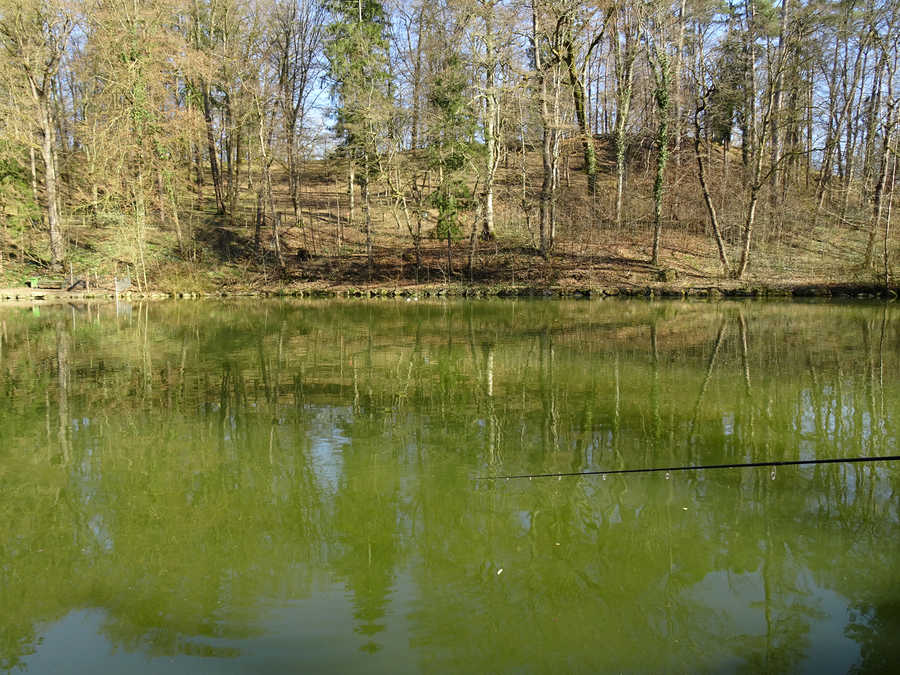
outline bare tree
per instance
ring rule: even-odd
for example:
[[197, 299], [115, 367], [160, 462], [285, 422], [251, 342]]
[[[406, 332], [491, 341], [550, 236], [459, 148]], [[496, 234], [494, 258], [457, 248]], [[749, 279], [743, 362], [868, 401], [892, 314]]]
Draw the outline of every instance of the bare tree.
[[288, 186], [295, 218], [300, 219], [299, 145], [304, 124], [310, 111], [318, 77], [322, 68], [322, 43], [325, 18], [324, 6], [316, 0], [278, 0], [273, 11], [272, 41], [278, 84], [278, 105], [281, 117], [287, 161]]
[[53, 85], [75, 24], [73, 10], [62, 2], [43, 0], [14, 0], [0, 5], [0, 41], [9, 59], [9, 65], [25, 78], [27, 92], [36, 115], [35, 124], [40, 140], [40, 152], [44, 170], [44, 201], [49, 229], [50, 262], [53, 267], [60, 267], [65, 256], [58, 202], [59, 183], [56, 162], [56, 127]]
[[617, 226], [622, 227], [624, 218], [623, 205], [626, 178], [625, 133], [634, 89], [634, 66], [637, 54], [637, 24], [634, 14], [640, 10], [640, 4], [634, 7], [622, 3], [616, 6], [615, 20], [615, 30], [611, 32], [612, 49], [615, 67], [615, 89], [616, 111], [614, 137], [616, 161], [616, 194], [615, 217]]

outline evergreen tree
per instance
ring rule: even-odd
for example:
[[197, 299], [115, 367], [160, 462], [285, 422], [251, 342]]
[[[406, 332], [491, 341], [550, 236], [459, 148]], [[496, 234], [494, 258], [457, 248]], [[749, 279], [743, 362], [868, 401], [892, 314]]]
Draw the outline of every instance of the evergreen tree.
[[370, 183], [380, 174], [382, 155], [386, 148], [393, 110], [390, 94], [389, 50], [386, 35], [388, 20], [384, 7], [378, 0], [330, 0], [326, 5], [333, 19], [329, 26], [326, 48], [336, 120], [335, 131], [352, 163], [357, 164], [361, 170], [358, 174], [363, 196], [368, 271], [370, 279], [373, 273], [372, 228], [369, 200]]
[[471, 201], [472, 195], [467, 186], [467, 178], [472, 168], [472, 159], [476, 152], [473, 140], [478, 122], [468, 96], [468, 79], [458, 56], [450, 54], [446, 57], [430, 91], [429, 100], [433, 113], [430, 153], [432, 166], [437, 170], [439, 183], [438, 189], [432, 197], [438, 212], [436, 236], [449, 240], [460, 235], [459, 211]]

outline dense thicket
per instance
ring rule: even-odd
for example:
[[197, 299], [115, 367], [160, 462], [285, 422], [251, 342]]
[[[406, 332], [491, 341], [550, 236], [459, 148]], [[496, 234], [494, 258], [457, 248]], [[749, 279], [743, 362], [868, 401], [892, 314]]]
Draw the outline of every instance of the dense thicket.
[[[592, 227], [618, 231], [644, 218], [651, 262], [658, 266], [669, 230], [698, 224], [714, 242], [722, 275], [744, 277], [761, 241], [784, 237], [810, 245], [832, 236], [836, 228], [855, 237], [834, 237], [860, 269], [889, 283], [896, 238], [891, 231], [896, 166], [900, 4], [887, 0], [734, 0], [618, 0], [0, 0], [0, 254], [57, 266], [80, 259], [86, 250], [114, 255], [146, 284], [149, 258], [160, 255], [158, 234], [170, 235], [172, 258], [194, 259], [198, 227], [247, 227], [256, 251], [285, 268], [284, 231], [301, 229], [324, 217], [304, 190], [304, 168], [317, 161], [340, 167], [341, 193], [326, 204], [333, 227], [332, 254], [346, 252], [345, 223], [362, 231], [370, 276], [377, 254], [373, 202], [412, 246], [418, 268], [422, 238], [427, 232], [447, 243], [448, 267], [453, 243], [520, 233], [549, 258], [562, 234], [576, 238]], [[79, 240], [85, 232], [106, 233], [94, 241]]]

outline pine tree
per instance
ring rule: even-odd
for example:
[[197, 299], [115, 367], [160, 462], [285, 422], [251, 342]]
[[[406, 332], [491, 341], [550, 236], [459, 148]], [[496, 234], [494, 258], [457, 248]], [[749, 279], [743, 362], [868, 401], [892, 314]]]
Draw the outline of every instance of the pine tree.
[[369, 204], [370, 183], [381, 173], [381, 162], [393, 115], [393, 108], [390, 96], [389, 50], [386, 36], [388, 18], [383, 6], [378, 0], [330, 0], [326, 5], [333, 18], [328, 28], [326, 48], [336, 120], [335, 130], [350, 161], [360, 169], [357, 174], [362, 190], [366, 240], [368, 274], [371, 279], [374, 266], [372, 247], [372, 225]]

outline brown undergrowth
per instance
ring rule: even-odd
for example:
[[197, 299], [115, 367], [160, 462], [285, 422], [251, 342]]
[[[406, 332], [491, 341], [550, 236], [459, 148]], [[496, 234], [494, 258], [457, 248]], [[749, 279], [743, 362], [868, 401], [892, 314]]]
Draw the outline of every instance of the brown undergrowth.
[[[556, 199], [557, 226], [550, 256], [539, 255], [537, 230], [540, 165], [538, 154], [528, 154], [523, 174], [521, 157], [510, 153], [497, 172], [494, 239], [476, 239], [473, 253], [470, 237], [475, 212], [462, 213], [458, 235], [451, 243], [433, 238], [435, 214], [426, 210], [417, 265], [414, 241], [385, 181], [377, 183], [372, 202], [373, 270], [367, 264], [362, 212], [358, 204], [350, 220], [345, 166], [333, 160], [309, 160], [301, 177], [300, 208], [295, 214], [284, 175], [276, 175], [276, 209], [281, 215], [282, 266], [276, 256], [271, 218], [260, 231], [258, 248], [254, 202], [244, 199], [232, 215], [216, 215], [210, 207], [209, 186], [182, 195], [180, 217], [183, 244], [179, 247], [173, 225], [162, 203], [156, 215], [161, 225], [147, 230], [141, 257], [127, 226], [96, 218], [70, 216], [67, 229], [69, 269], [74, 277], [91, 279], [95, 286], [109, 285], [111, 277], [131, 276], [138, 291], [182, 292], [333, 291], [442, 287], [514, 288], [645, 292], [649, 289], [787, 289], [800, 287], [879, 286], [878, 270], [861, 269], [867, 236], [865, 203], [850, 209], [842, 218], [822, 217], [814, 227], [810, 215], [814, 205], [806, 185], [797, 184], [779, 204], [761, 205], [748, 273], [742, 281], [730, 280], [721, 268], [688, 152], [676, 153], [667, 181], [661, 265], [649, 264], [653, 206], [649, 197], [652, 174], [651, 150], [632, 151], [624, 222], [617, 226], [614, 214], [615, 175], [608, 153], [601, 153], [601, 177], [596, 195], [588, 195], [577, 148], [563, 159]], [[14, 232], [0, 229], [0, 287], [18, 285], [23, 279], [48, 273], [42, 264], [43, 237], [36, 231]], [[745, 204], [743, 180], [736, 155], [730, 168], [718, 167], [715, 195], [728, 251], [736, 259]], [[713, 169], [728, 158], [712, 156]]]

